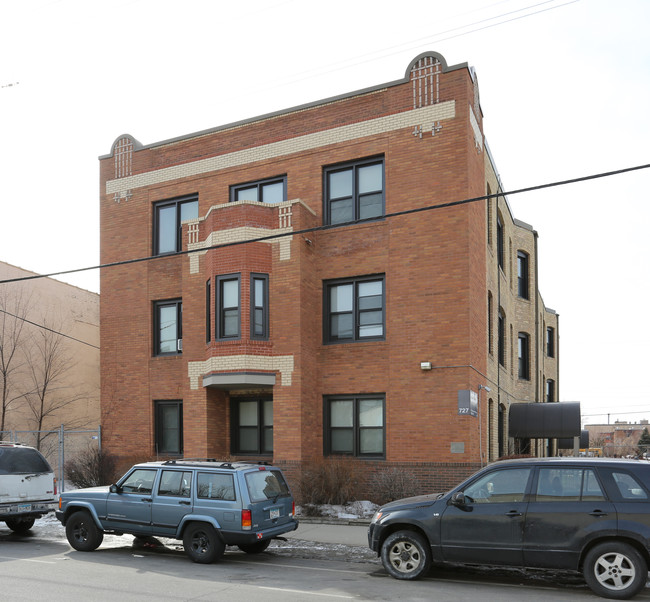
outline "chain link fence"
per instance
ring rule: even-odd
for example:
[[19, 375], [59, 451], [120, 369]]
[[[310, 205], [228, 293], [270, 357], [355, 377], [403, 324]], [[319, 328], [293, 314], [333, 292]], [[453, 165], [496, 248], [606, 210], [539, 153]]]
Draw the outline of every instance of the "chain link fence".
[[20, 443], [38, 449], [45, 457], [53, 469], [57, 478], [58, 487], [60, 492], [65, 491], [65, 473], [64, 468], [66, 463], [92, 450], [101, 451], [101, 428], [85, 430], [66, 430], [63, 424], [58, 430], [32, 431], [23, 430], [5, 431], [0, 431], [0, 440]]

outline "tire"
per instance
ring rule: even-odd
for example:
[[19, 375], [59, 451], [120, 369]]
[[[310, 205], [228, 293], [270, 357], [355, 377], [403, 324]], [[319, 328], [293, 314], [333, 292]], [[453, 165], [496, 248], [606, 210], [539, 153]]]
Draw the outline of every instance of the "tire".
[[639, 592], [645, 585], [648, 575], [648, 568], [644, 559], [634, 547], [625, 543], [612, 541], [598, 544], [588, 552], [585, 558], [583, 569], [584, 578], [591, 590], [596, 594], [603, 597], [622, 600], [629, 599]]
[[392, 577], [402, 580], [415, 580], [428, 573], [431, 567], [431, 555], [428, 543], [424, 537], [417, 532], [405, 530], [392, 533], [384, 542], [381, 549], [381, 557], [384, 568]]
[[238, 545], [239, 549], [248, 554], [258, 554], [264, 552], [269, 546], [272, 540], [268, 539], [266, 540], [260, 541], [250, 544], [242, 544]]
[[85, 511], [76, 511], [66, 520], [66, 535], [69, 543], [75, 550], [82, 551], [92, 551], [98, 548], [101, 544], [103, 540], [103, 532], [98, 528], [90, 514]]
[[223, 555], [225, 549], [225, 545], [213, 527], [206, 523], [191, 523], [186, 529], [183, 536], [183, 544], [186, 553], [193, 562], [204, 564], [209, 564], [214, 562]]
[[6, 519], [6, 524], [8, 528], [17, 533], [24, 533], [31, 529], [35, 522], [35, 518], [26, 518], [22, 519], [18, 518], [16, 519]]

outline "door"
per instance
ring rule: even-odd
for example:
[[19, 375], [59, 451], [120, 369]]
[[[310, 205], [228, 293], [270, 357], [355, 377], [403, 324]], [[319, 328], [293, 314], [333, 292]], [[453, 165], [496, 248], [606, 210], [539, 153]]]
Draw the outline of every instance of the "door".
[[590, 541], [592, 532], [600, 536], [615, 535], [617, 528], [617, 515], [613, 504], [607, 499], [594, 469], [585, 467], [557, 467], [539, 468], [532, 498], [528, 506], [524, 531], [524, 561], [526, 566], [577, 569], [580, 553], [586, 542]]
[[510, 565], [518, 566], [522, 564], [523, 528], [527, 503], [524, 501], [533, 468], [525, 468], [503, 468], [484, 473], [462, 490], [465, 503], [458, 505], [449, 503], [441, 518], [441, 541], [444, 560], [450, 562]]
[[113, 529], [135, 534], [148, 535], [152, 533], [151, 521], [152, 493], [158, 471], [154, 469], [145, 469], [139, 468], [133, 470], [120, 484], [120, 491], [116, 493], [109, 493], [107, 500], [107, 508], [106, 529]]
[[192, 471], [162, 470], [159, 484], [153, 494], [152, 525], [153, 534], [163, 536], [175, 536], [179, 525], [185, 515], [192, 512], [192, 498], [191, 494], [192, 482]]

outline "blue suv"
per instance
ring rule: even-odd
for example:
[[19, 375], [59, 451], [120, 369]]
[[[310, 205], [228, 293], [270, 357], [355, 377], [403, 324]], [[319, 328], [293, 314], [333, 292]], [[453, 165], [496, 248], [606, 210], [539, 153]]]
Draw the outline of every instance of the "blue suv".
[[186, 553], [196, 563], [212, 563], [222, 556], [227, 545], [235, 545], [247, 553], [262, 553], [273, 539], [296, 529], [295, 502], [280, 468], [261, 464], [230, 463], [213, 460], [186, 460], [142, 463], [135, 465], [115, 485], [83, 489], [62, 493], [56, 515], [66, 529], [66, 535], [71, 547], [81, 551], [93, 551], [101, 545], [104, 533], [121, 535], [125, 533], [140, 537], [164, 537], [182, 540]]

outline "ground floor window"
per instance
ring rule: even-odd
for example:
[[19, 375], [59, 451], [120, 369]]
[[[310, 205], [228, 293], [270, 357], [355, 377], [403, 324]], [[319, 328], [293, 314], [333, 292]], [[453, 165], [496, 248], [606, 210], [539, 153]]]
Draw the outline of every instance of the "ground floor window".
[[384, 457], [385, 453], [385, 395], [339, 396], [325, 397], [325, 455], [340, 454], [358, 456]]
[[273, 401], [269, 398], [244, 398], [231, 400], [232, 427], [231, 432], [231, 448], [233, 454], [273, 454]]
[[182, 401], [175, 400], [173, 401], [154, 401], [155, 413], [155, 448], [157, 454], [183, 455], [183, 422]]

